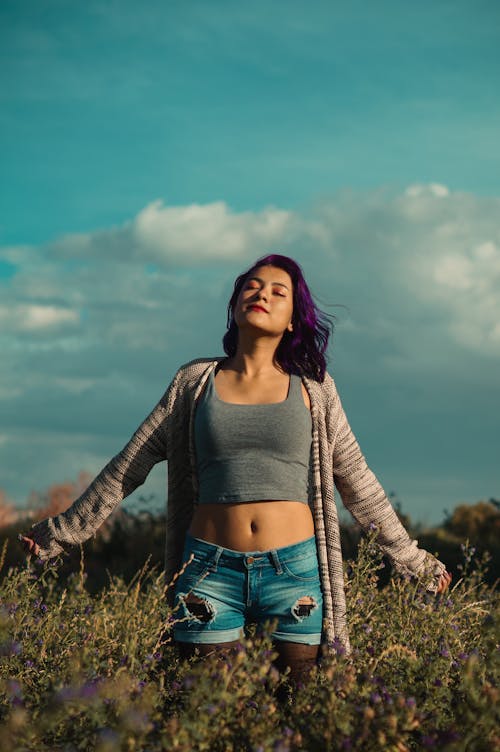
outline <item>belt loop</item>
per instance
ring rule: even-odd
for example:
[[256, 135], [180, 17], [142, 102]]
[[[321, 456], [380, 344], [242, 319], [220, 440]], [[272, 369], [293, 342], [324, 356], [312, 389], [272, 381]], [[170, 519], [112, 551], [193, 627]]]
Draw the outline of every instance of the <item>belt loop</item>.
[[221, 556], [224, 550], [222, 546], [217, 546], [217, 549], [214, 555], [214, 565], [216, 568], [218, 564]]
[[283, 571], [279, 557], [277, 551], [273, 549], [269, 552], [270, 554], [271, 559], [276, 571], [276, 574], [280, 575], [284, 572]]
[[210, 568], [211, 568], [213, 572], [217, 571], [217, 567], [219, 562], [219, 560], [223, 552], [223, 547], [217, 545], [217, 549], [214, 554], [212, 564], [211, 562]]

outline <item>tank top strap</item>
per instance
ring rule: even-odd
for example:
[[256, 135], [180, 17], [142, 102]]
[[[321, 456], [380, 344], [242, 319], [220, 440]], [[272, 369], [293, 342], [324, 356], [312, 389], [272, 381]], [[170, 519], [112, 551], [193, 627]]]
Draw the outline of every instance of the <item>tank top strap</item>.
[[295, 401], [300, 397], [302, 400], [301, 385], [301, 377], [296, 374], [291, 374], [290, 376], [289, 397], [290, 401]]

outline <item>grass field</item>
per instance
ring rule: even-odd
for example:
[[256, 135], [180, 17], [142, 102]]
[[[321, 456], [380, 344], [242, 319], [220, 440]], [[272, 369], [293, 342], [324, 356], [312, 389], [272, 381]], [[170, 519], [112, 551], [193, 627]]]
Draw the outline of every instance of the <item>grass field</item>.
[[476, 560], [472, 549], [465, 546], [461, 577], [444, 596], [430, 596], [418, 582], [392, 578], [383, 589], [376, 584], [382, 559], [370, 535], [361, 542], [357, 559], [346, 564], [349, 628], [354, 652], [347, 658], [337, 645], [309, 682], [284, 700], [279, 690], [285, 679], [274, 669], [272, 648], [268, 638], [258, 640], [250, 633], [234, 658], [193, 663], [179, 661], [169, 632], [176, 615], [166, 606], [162, 573], [144, 567], [129, 584], [112, 577], [106, 587], [92, 595], [86, 587], [85, 563], [67, 579], [59, 578], [57, 564], [43, 566], [30, 561], [24, 567], [5, 570], [0, 585], [0, 749], [9, 751], [148, 750], [284, 752], [288, 750], [491, 750], [500, 749], [498, 676], [499, 656], [499, 601], [495, 589], [484, 583], [485, 562]]

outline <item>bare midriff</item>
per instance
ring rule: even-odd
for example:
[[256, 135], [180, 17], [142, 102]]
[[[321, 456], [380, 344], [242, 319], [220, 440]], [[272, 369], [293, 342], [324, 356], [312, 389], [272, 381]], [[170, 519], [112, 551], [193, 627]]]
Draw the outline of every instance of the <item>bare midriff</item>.
[[196, 507], [189, 531], [190, 535], [220, 546], [238, 551], [263, 551], [295, 544], [314, 536], [314, 524], [310, 508], [307, 504], [297, 501], [258, 500], [260, 501], [229, 503], [208, 503]]

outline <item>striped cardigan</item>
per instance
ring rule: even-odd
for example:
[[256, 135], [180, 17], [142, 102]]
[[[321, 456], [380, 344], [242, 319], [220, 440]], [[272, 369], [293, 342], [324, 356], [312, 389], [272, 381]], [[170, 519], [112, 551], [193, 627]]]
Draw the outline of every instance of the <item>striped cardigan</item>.
[[[433, 575], [427, 589], [434, 591], [445, 566], [410, 539], [375, 476], [369, 468], [348, 423], [332, 377], [327, 373], [322, 383], [304, 377], [303, 382], [310, 396], [312, 424], [312, 443], [309, 479], [309, 504], [313, 515], [324, 604], [324, 641], [342, 645], [349, 652], [340, 532], [334, 492], [336, 486], [344, 504], [365, 531], [376, 525], [378, 529], [378, 542], [399, 573], [416, 576]], [[32, 528], [32, 537], [40, 547], [40, 558], [46, 559], [59, 554], [67, 545], [78, 544], [89, 538], [123, 498], [143, 483], [153, 466], [160, 461], [168, 460], [167, 535], [165, 565], [167, 583], [180, 568], [184, 539], [191, 520], [198, 493], [193, 434], [194, 408], [208, 377], [221, 359], [197, 359], [181, 367], [163, 396], [120, 453], [112, 459], [67, 511], [39, 523]]]

